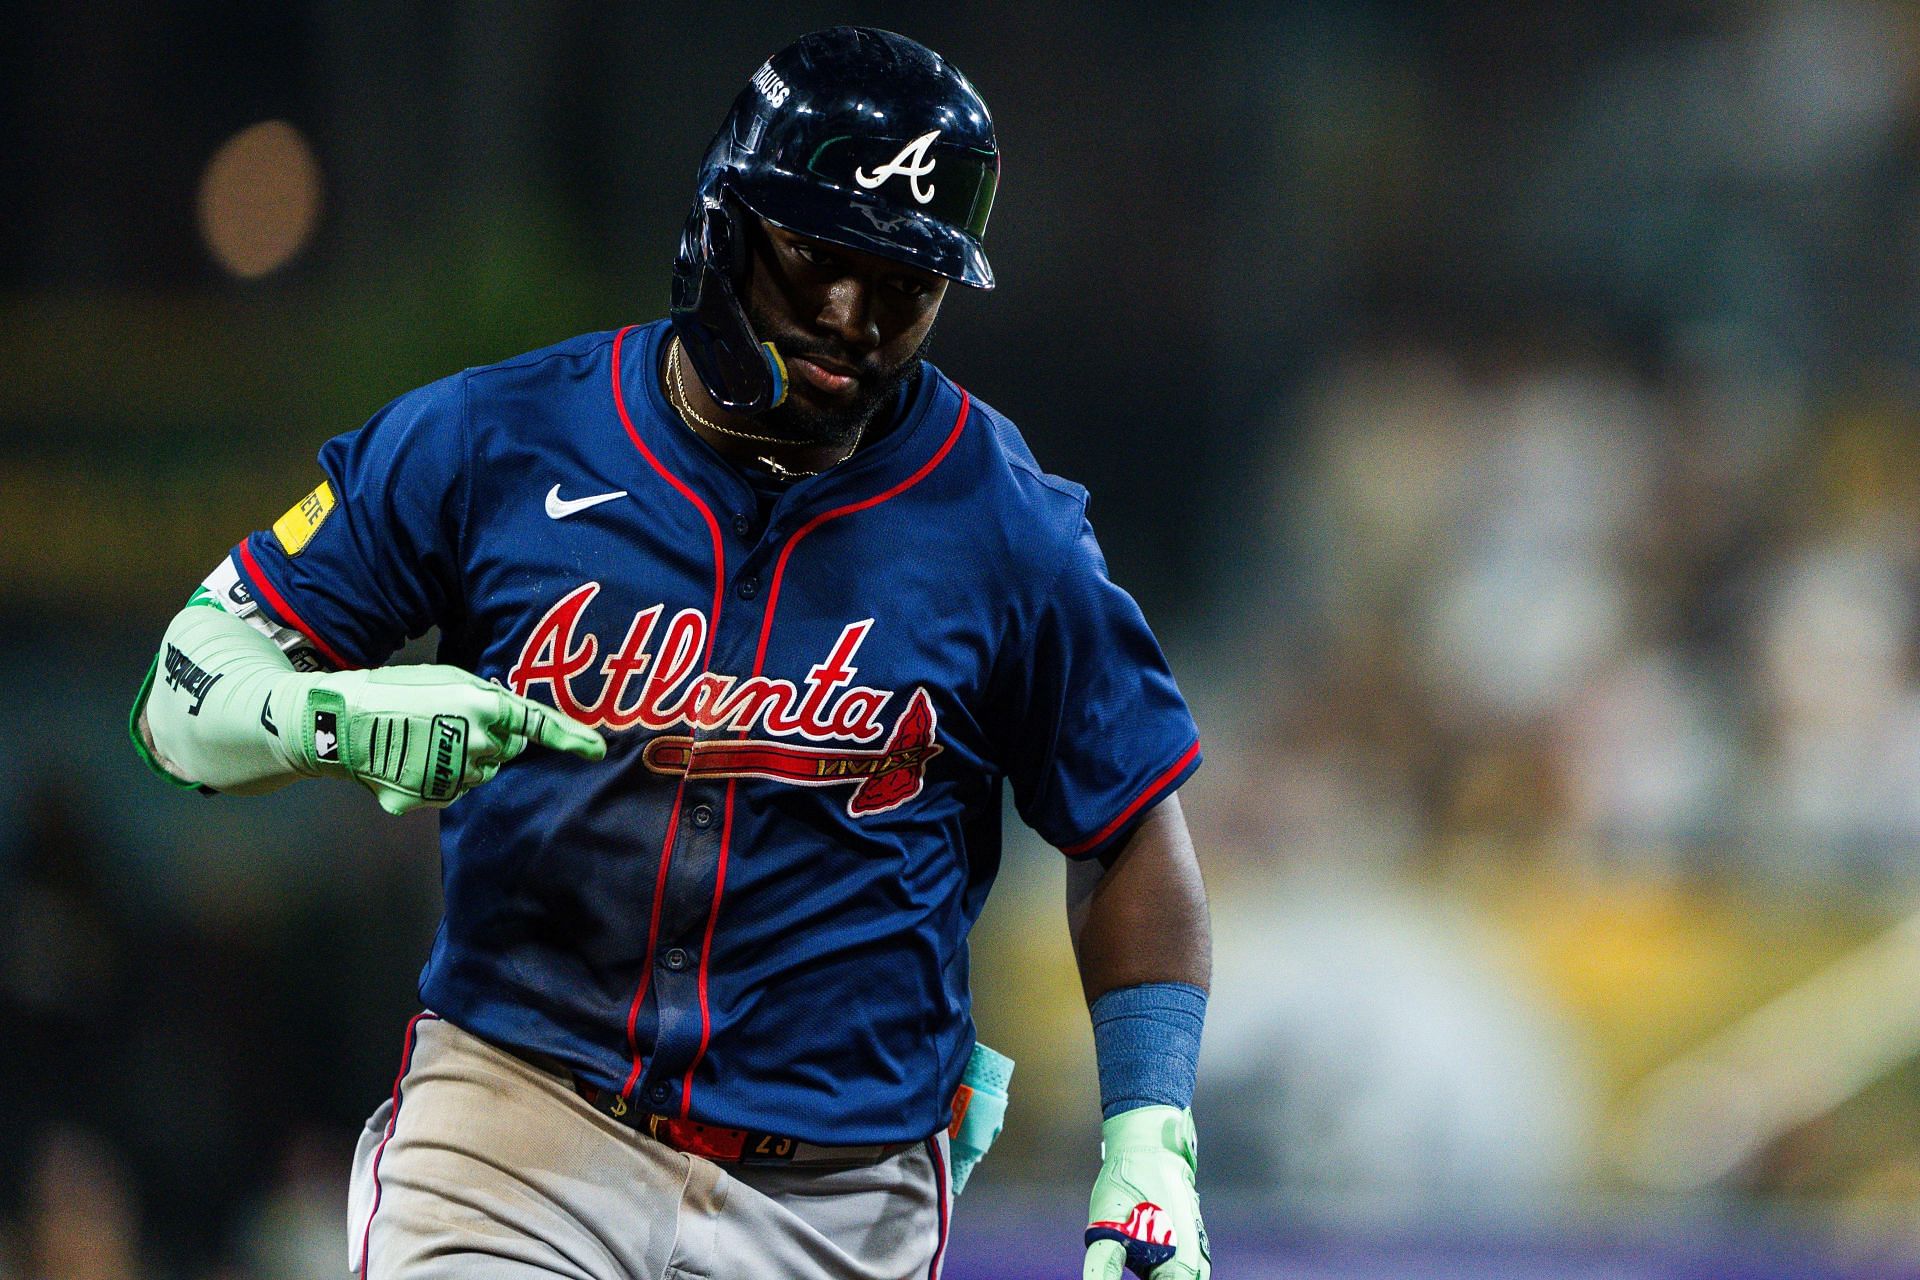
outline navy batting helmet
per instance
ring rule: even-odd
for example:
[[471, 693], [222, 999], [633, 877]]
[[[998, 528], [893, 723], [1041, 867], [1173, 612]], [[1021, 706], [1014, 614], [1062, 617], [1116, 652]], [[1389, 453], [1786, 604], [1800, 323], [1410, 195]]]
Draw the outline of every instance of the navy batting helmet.
[[998, 153], [988, 108], [965, 77], [935, 52], [898, 34], [867, 28], [837, 27], [804, 36], [763, 63], [733, 104], [701, 166], [695, 200], [675, 263], [671, 318], [702, 381], [718, 403], [734, 412], [757, 413], [777, 405], [786, 395], [785, 369], [776, 350], [755, 338], [739, 299], [750, 257], [739, 218], [741, 208], [796, 234], [907, 264], [973, 287], [991, 289], [995, 280], [981, 244], [1000, 171]]

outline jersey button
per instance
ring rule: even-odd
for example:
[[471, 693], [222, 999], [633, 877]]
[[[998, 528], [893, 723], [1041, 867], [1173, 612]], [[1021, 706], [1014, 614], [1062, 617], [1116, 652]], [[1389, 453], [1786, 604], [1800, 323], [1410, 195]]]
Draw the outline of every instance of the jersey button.
[[662, 957], [663, 962], [666, 968], [673, 971], [679, 971], [685, 969], [689, 961], [689, 954], [683, 949], [676, 946], [667, 950]]
[[649, 1089], [648, 1094], [649, 1101], [655, 1104], [663, 1104], [668, 1100], [669, 1090], [665, 1084], [656, 1084]]
[[736, 514], [733, 519], [732, 526], [736, 534], [744, 538], [749, 534], [752, 527], [752, 522], [746, 514]]
[[714, 817], [713, 809], [706, 805], [698, 805], [690, 813], [690, 819], [697, 828], [707, 828], [712, 824]]
[[749, 577], [743, 579], [737, 584], [736, 593], [742, 600], [752, 600], [757, 594], [758, 585], [757, 578]]

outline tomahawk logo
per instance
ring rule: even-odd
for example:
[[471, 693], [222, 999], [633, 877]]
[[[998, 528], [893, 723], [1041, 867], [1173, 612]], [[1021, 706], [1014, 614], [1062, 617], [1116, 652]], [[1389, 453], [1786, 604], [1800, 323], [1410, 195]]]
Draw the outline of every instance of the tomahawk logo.
[[925, 204], [932, 200], [936, 189], [930, 184], [923, 191], [919, 179], [932, 173], [937, 159], [928, 154], [928, 149], [939, 134], [939, 130], [934, 130], [920, 136], [909, 143], [887, 163], [877, 168], [870, 174], [862, 168], [855, 168], [854, 177], [861, 187], [871, 190], [880, 187], [890, 176], [906, 176], [909, 180], [911, 193], [918, 203]]
[[694, 778], [760, 778], [809, 787], [857, 784], [846, 805], [850, 817], [862, 817], [896, 809], [921, 793], [927, 763], [944, 749], [935, 741], [936, 717], [927, 691], [918, 688], [894, 727], [883, 750], [834, 749], [763, 740], [698, 740], [685, 736], [661, 736], [647, 743], [642, 761], [656, 773]]

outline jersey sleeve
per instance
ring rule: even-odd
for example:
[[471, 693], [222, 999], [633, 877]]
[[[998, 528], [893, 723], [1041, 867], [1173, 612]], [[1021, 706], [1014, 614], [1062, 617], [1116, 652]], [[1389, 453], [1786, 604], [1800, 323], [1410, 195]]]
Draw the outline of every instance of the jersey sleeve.
[[405, 640], [444, 620], [460, 601], [459, 535], [465, 517], [467, 436], [465, 378], [458, 375], [415, 390], [390, 403], [359, 429], [329, 440], [318, 452], [323, 481], [269, 528], [251, 533], [229, 557], [243, 590], [270, 622], [299, 634], [334, 667], [368, 667], [384, 662]]
[[1019, 674], [1007, 761], [1016, 807], [1024, 821], [1070, 858], [1094, 857], [1118, 848], [1157, 803], [1175, 791], [1200, 764], [1198, 730], [1160, 648], [1136, 602], [1111, 580], [1091, 526], [1083, 518], [1080, 532], [1037, 615], [1023, 671]]

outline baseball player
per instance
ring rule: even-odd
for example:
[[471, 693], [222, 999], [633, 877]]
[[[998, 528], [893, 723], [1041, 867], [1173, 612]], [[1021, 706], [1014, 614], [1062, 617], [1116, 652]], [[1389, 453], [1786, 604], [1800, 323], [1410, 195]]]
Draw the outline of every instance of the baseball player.
[[[321, 482], [278, 521], [239, 543], [173, 620], [134, 707], [133, 738], [148, 764], [177, 784], [247, 795], [313, 775], [353, 779], [391, 813], [440, 806], [445, 908], [394, 1088], [364, 1132], [351, 1186], [351, 1265], [366, 1276], [901, 1278], [939, 1275], [973, 1051], [966, 939], [998, 869], [1003, 780], [1024, 820], [1068, 857], [1068, 917], [1094, 1026], [1105, 1123], [1083, 1264], [1086, 1277], [1206, 1277], [1208, 1244], [1196, 1202], [1192, 1094], [1209, 968], [1205, 899], [1175, 792], [1200, 762], [1196, 726], [1135, 603], [1109, 579], [1077, 486], [1041, 471], [1013, 425], [922, 358], [948, 286], [993, 287], [982, 241], [1000, 170], [991, 118], [974, 87], [939, 55], [897, 34], [845, 27], [810, 34], [767, 60], [739, 95], [706, 156], [675, 265], [670, 319], [573, 340], [413, 390], [320, 450]], [[403, 640], [439, 626], [437, 664], [382, 667]]]

